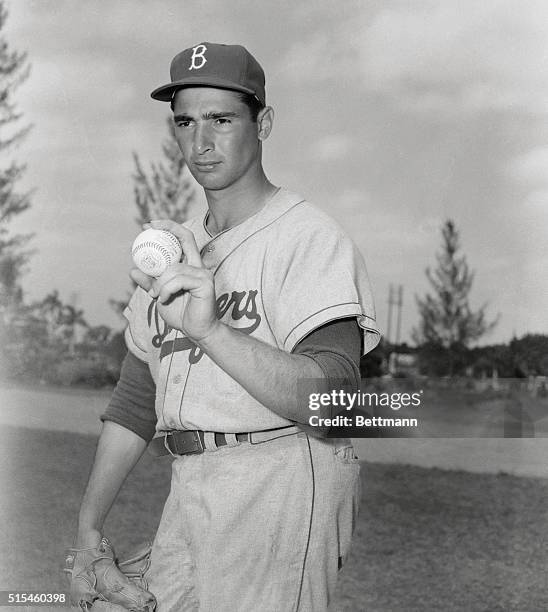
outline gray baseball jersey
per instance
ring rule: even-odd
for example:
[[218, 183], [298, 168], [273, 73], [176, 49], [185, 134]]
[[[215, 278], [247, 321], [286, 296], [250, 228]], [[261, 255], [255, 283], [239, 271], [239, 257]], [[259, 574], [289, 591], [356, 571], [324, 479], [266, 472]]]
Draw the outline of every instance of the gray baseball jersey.
[[[281, 188], [260, 211], [241, 223], [213, 237], [206, 229], [207, 215], [184, 223], [193, 232], [205, 266], [214, 271], [218, 317], [225, 323], [268, 344], [289, 352], [310, 332], [329, 321], [347, 317], [356, 317], [364, 335], [364, 352], [370, 351], [379, 341], [372, 296], [363, 258], [351, 240], [328, 215], [296, 194]], [[126, 340], [129, 350], [148, 363], [156, 385], [157, 430], [194, 429], [232, 433], [270, 429], [293, 424], [261, 404], [217, 365], [181, 332], [168, 327], [158, 315], [155, 300], [138, 287], [124, 313], [129, 323], [126, 329]]]

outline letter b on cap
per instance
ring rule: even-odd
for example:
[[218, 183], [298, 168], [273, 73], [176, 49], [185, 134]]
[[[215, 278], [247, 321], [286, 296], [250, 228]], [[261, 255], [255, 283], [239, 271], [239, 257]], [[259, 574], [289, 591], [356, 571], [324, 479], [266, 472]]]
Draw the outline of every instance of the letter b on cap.
[[[205, 45], [201, 44], [191, 49], [193, 52], [191, 58], [191, 64], [188, 70], [198, 69], [202, 68], [205, 64], [207, 60], [204, 55], [204, 54], [207, 49]], [[198, 64], [196, 63], [197, 59], [200, 63]]]

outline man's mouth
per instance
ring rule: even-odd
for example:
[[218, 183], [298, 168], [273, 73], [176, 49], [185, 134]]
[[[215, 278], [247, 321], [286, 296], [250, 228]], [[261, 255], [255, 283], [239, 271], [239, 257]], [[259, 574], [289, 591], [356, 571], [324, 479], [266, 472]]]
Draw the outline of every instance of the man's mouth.
[[194, 162], [194, 166], [199, 170], [208, 171], [206, 170], [211, 170], [215, 169], [218, 164], [221, 162], [217, 161], [205, 161], [201, 160], [201, 161], [197, 162], [199, 161]]

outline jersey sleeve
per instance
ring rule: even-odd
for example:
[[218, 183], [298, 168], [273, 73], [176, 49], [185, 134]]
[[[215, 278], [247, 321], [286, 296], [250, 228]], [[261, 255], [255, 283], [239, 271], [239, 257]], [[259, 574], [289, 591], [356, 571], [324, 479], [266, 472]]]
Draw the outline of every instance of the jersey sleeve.
[[326, 323], [342, 318], [355, 317], [362, 331], [362, 354], [369, 352], [378, 344], [380, 337], [375, 318], [375, 310], [366, 268], [363, 258], [353, 243], [336, 224], [316, 223], [299, 232], [298, 224], [290, 230], [289, 235], [279, 238], [279, 244], [270, 247], [262, 280], [262, 289], [266, 317], [280, 348], [290, 352], [309, 333]]
[[147, 317], [148, 309], [151, 302], [150, 296], [141, 288], [137, 287], [123, 313], [128, 322], [124, 334], [126, 344], [129, 351], [139, 359], [147, 363], [149, 362], [148, 347], [149, 341], [150, 329]]

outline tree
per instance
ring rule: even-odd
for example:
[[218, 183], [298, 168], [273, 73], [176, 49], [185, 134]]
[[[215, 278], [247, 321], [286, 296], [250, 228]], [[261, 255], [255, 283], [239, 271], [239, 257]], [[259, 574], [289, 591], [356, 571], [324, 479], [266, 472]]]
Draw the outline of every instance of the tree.
[[474, 275], [470, 270], [464, 255], [460, 256], [459, 234], [452, 220], [447, 220], [442, 228], [442, 249], [436, 256], [437, 266], [435, 270], [426, 269], [426, 275], [433, 289], [433, 294], [427, 294], [423, 299], [416, 297], [420, 319], [419, 324], [412, 332], [413, 339], [420, 347], [419, 355], [423, 364], [434, 374], [453, 374], [464, 365], [464, 355], [471, 344], [493, 329], [498, 319], [488, 322], [486, 318], [486, 304], [474, 312], [469, 303], [469, 295], [472, 287]]
[[512, 361], [513, 371], [512, 375], [517, 377], [534, 376], [538, 375], [543, 376], [548, 376], [548, 336], [539, 334], [527, 334], [519, 339], [513, 338], [509, 346]]
[[152, 163], [150, 177], [144, 170], [137, 154], [133, 153], [136, 171], [133, 176], [135, 200], [139, 215], [136, 220], [139, 226], [151, 219], [168, 218], [182, 224], [188, 217], [189, 209], [194, 200], [194, 191], [186, 169], [186, 164], [179, 149], [175, 135], [175, 128], [172, 118], [167, 118], [168, 137], [161, 146], [166, 162]]
[[73, 305], [64, 303], [60, 300], [58, 290], [54, 290], [40, 301], [33, 304], [30, 309], [36, 319], [44, 322], [47, 332], [48, 343], [52, 346], [57, 346], [60, 354], [66, 353], [71, 356], [74, 352], [74, 347], [77, 334], [76, 330], [79, 326], [83, 331], [87, 329], [88, 325], [85, 319], [83, 310], [76, 309]]
[[[139, 226], [152, 219], [167, 218], [182, 223], [187, 220], [190, 209], [195, 200], [195, 193], [187, 171], [187, 167], [176, 140], [175, 133], [175, 126], [170, 116], [167, 120], [168, 136], [161, 146], [165, 161], [151, 164], [150, 175], [144, 170], [137, 153], [133, 153], [135, 172], [133, 176], [135, 202], [138, 212], [136, 221]], [[114, 311], [121, 315], [128, 301], [129, 295], [125, 300], [110, 299], [109, 302]]]
[[[0, 168], [0, 307], [2, 323], [7, 324], [10, 318], [22, 301], [22, 290], [20, 284], [20, 278], [31, 252], [25, 248], [31, 234], [10, 234], [7, 226], [14, 218], [30, 207], [30, 193], [17, 192], [16, 186], [24, 174], [25, 166], [13, 160]], [[20, 127], [21, 114], [17, 110], [13, 98], [14, 91], [27, 78], [29, 71], [26, 54], [11, 50], [2, 34], [7, 18], [7, 12], [4, 2], [0, 0], [0, 151], [11, 151], [20, 143], [29, 131], [30, 126]]]
[[389, 350], [387, 341], [382, 337], [377, 347], [372, 351], [361, 357], [360, 362], [360, 370], [361, 378], [368, 379], [381, 377], [385, 372], [384, 366], [388, 358]]

